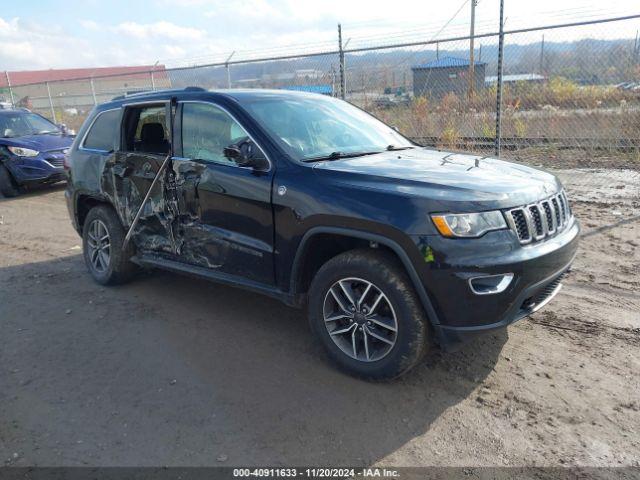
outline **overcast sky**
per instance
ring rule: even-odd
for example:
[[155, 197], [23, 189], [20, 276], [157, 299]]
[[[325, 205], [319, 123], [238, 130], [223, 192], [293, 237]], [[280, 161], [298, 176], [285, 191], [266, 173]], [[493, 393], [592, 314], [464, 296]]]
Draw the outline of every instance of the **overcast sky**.
[[[0, 70], [11, 70], [151, 64], [157, 61], [169, 65], [181, 65], [218, 61], [232, 51], [237, 51], [236, 56], [282, 54], [301, 47], [307, 50], [334, 49], [337, 42], [336, 27], [339, 22], [343, 24], [345, 40], [350, 39], [350, 46], [387, 43], [393, 40], [415, 40], [466, 34], [469, 28], [470, 6], [462, 0], [384, 0], [85, 0], [81, 1], [67, 0], [13, 1], [3, 0], [0, 12]], [[506, 0], [506, 28], [515, 28], [640, 13], [640, 2], [636, 0], [610, 0], [606, 2], [591, 0]], [[604, 25], [555, 35], [557, 40], [578, 36], [608, 38], [633, 37], [640, 26], [640, 19], [614, 25]], [[480, 0], [477, 9], [477, 31], [496, 31], [499, 0]], [[442, 27], [454, 17], [441, 33]]]

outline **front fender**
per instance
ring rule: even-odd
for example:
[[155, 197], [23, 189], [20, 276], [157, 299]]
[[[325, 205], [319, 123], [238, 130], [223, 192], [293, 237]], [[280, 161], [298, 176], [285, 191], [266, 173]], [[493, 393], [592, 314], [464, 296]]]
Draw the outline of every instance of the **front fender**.
[[[341, 235], [347, 237], [360, 239], [386, 246], [395, 253], [403, 265], [417, 293], [431, 323], [435, 328], [439, 327], [440, 323], [428, 293], [422, 283], [413, 263], [415, 255], [408, 253], [414, 250], [418, 253], [414, 243], [407, 237], [406, 242], [390, 238], [386, 236], [352, 228], [333, 226], [318, 226], [310, 229], [303, 236], [296, 251], [292, 266], [290, 284], [290, 292], [295, 295], [298, 291], [302, 273], [301, 269], [302, 261], [306, 252], [306, 248], [312, 238], [316, 235], [324, 234]], [[408, 250], [400, 244], [405, 243], [414, 247]]]

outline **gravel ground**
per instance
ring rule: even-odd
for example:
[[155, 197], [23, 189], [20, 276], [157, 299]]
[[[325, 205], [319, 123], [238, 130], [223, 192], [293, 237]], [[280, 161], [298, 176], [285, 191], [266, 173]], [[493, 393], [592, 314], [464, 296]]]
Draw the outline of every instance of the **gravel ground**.
[[[640, 177], [602, 170], [561, 170], [583, 225], [583, 240], [574, 268], [559, 296], [544, 310], [502, 332], [482, 338], [454, 354], [435, 352], [405, 378], [390, 384], [370, 384], [345, 376], [332, 368], [312, 340], [303, 313], [258, 295], [168, 273], [148, 274], [125, 286], [107, 289], [92, 282], [82, 262], [79, 238], [70, 226], [61, 188], [46, 189], [0, 203], [0, 464], [20, 466], [294, 465], [493, 466], [640, 466], [640, 292]], [[612, 185], [606, 196], [597, 193], [593, 185]]]

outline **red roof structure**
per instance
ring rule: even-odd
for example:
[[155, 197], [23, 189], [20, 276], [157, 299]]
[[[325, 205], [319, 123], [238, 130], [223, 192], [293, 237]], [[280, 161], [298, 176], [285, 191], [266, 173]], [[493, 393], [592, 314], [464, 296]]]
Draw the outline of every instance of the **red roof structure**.
[[0, 73], [0, 88], [9, 86], [7, 80], [8, 75], [11, 86], [15, 86], [67, 80], [76, 80], [94, 77], [95, 78], [110, 76], [126, 75], [130, 78], [143, 78], [150, 74], [147, 72], [153, 71], [157, 78], [166, 78], [166, 71], [164, 65], [144, 65], [140, 66], [124, 66], [92, 68], [56, 69], [29, 71], [12, 71]]

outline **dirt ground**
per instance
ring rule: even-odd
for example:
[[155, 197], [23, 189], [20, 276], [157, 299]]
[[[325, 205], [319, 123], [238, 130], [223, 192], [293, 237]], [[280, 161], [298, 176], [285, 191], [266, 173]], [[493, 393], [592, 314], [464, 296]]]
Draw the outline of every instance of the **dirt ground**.
[[542, 311], [500, 333], [484, 337], [453, 354], [434, 353], [405, 378], [390, 384], [370, 384], [341, 374], [332, 367], [312, 339], [303, 313], [256, 294], [167, 273], [148, 274], [125, 286], [107, 289], [92, 282], [81, 259], [79, 238], [71, 228], [60, 188], [45, 189], [14, 199], [0, 200], [0, 465], [72, 466], [336, 465], [447, 466], [640, 466], [640, 175], [601, 169], [559, 171], [570, 191], [574, 209], [583, 226], [583, 240], [574, 268], [559, 296]]

